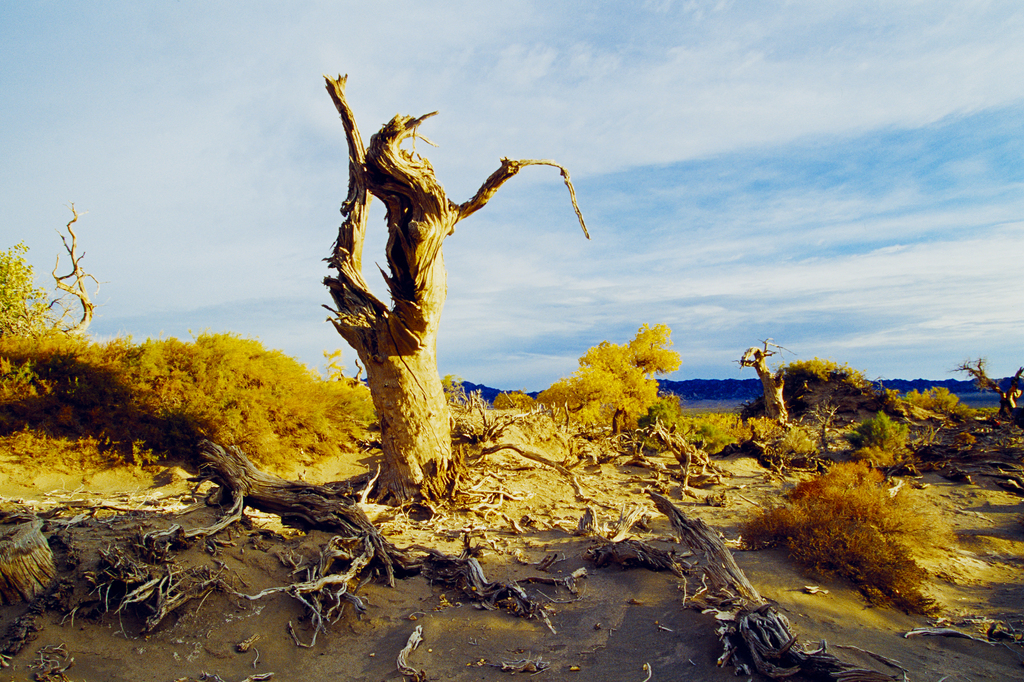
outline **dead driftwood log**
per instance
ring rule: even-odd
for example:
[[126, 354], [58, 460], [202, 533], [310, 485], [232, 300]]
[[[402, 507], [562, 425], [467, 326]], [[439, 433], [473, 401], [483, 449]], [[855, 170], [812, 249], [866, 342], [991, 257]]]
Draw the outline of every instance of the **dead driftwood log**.
[[[516, 581], [503, 582], [499, 581], [491, 582], [487, 580], [478, 561], [468, 554], [458, 557], [445, 555], [435, 550], [429, 550], [424, 562], [424, 573], [432, 583], [437, 583], [456, 590], [467, 599], [475, 602], [479, 608], [490, 610], [504, 609], [517, 616], [527, 619], [537, 619], [543, 622], [553, 634], [558, 634], [551, 623], [544, 605], [530, 597]], [[534, 582], [565, 587], [574, 595], [579, 595], [578, 581], [587, 577], [586, 571], [581, 569], [564, 578], [528, 578], [518, 582]]]
[[240, 497], [246, 505], [262, 511], [279, 515], [284, 522], [307, 528], [335, 532], [344, 537], [365, 539], [370, 556], [365, 561], [370, 570], [383, 575], [388, 585], [393, 587], [395, 574], [410, 575], [420, 571], [419, 561], [411, 554], [394, 546], [381, 535], [355, 501], [356, 493], [344, 484], [316, 485], [286, 480], [257, 469], [239, 449], [234, 447], [224, 448], [206, 439], [199, 445], [199, 453], [210, 472], [210, 478], [222, 484], [236, 499]]
[[[688, 517], [666, 497], [652, 491], [649, 495], [658, 509], [667, 516], [681, 543], [695, 555], [698, 569], [702, 572], [703, 589], [688, 600], [690, 604], [715, 615], [718, 636], [725, 649], [717, 665], [733, 664], [738, 673], [749, 674], [753, 672], [743, 657], [749, 657], [758, 672], [773, 679], [782, 679], [800, 673], [812, 678], [836, 682], [893, 682], [896, 677], [846, 663], [826, 651], [827, 645], [823, 640], [817, 649], [806, 650], [798, 645], [787, 618], [763, 598], [745, 576], [718, 534], [700, 519]], [[907, 671], [894, 661], [873, 655], [876, 659], [902, 671], [905, 680]]]
[[56, 572], [52, 553], [46, 538], [42, 534], [43, 521], [34, 515], [17, 515], [8, 519], [8, 523], [0, 527], [0, 600], [5, 604], [32, 600], [48, 588]]
[[585, 559], [594, 563], [596, 567], [600, 568], [613, 563], [620, 565], [624, 568], [643, 567], [656, 572], [668, 570], [678, 577], [683, 577], [684, 573], [675, 555], [634, 539], [628, 539], [588, 549], [584, 555]]

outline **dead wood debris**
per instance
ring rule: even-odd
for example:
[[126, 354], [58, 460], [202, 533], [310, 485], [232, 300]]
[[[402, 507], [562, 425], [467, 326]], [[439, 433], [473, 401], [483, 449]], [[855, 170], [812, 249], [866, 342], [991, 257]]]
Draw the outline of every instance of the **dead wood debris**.
[[584, 555], [585, 559], [594, 563], [596, 567], [600, 568], [613, 563], [618, 564], [624, 568], [641, 567], [654, 571], [670, 571], [678, 577], [684, 577], [684, 569], [677, 560], [675, 555], [635, 539], [630, 539], [606, 544], [588, 549]]
[[625, 539], [636, 523], [645, 523], [646, 511], [642, 505], [634, 504], [627, 509], [626, 505], [621, 506], [618, 520], [605, 526], [598, 521], [595, 510], [588, 505], [578, 523], [574, 535], [589, 536], [599, 536], [610, 542], [615, 543]]
[[659, 444], [674, 455], [681, 467], [680, 479], [684, 490], [690, 487], [692, 478], [693, 485], [700, 487], [711, 485], [721, 485], [723, 476], [730, 475], [712, 463], [709, 455], [705, 450], [690, 442], [681, 435], [669, 429], [659, 420], [649, 427], [638, 431], [637, 435], [644, 440], [650, 440]]
[[99, 550], [100, 560], [96, 571], [85, 572], [85, 577], [91, 588], [101, 611], [121, 613], [128, 607], [135, 607], [146, 614], [143, 625], [143, 632], [152, 632], [165, 617], [193, 599], [200, 598], [223, 586], [221, 571], [215, 571], [207, 566], [192, 567], [186, 569], [178, 568], [173, 561], [167, 561], [158, 565], [146, 562], [138, 556], [140, 545], [136, 544], [135, 554], [116, 546]]
[[45, 598], [36, 598], [29, 606], [26, 612], [16, 619], [8, 626], [0, 643], [0, 667], [8, 667], [10, 659], [20, 652], [27, 642], [34, 638], [39, 629], [37, 621], [45, 609]]
[[590, 498], [584, 491], [578, 479], [573, 473], [563, 466], [546, 458], [539, 454], [512, 444], [505, 443], [491, 446], [484, 448], [481, 452], [481, 457], [506, 449], [512, 450], [521, 456], [532, 461], [542, 464], [555, 470], [564, 476], [573, 488], [578, 500], [589, 500]]
[[408, 657], [422, 642], [422, 625], [417, 625], [411, 634], [405, 646], [400, 651], [397, 657], [397, 669], [403, 675], [410, 678], [415, 682], [420, 682], [427, 679], [425, 671], [420, 671], [412, 667], [408, 663]]
[[[467, 553], [459, 557], [449, 556], [435, 550], [429, 550], [424, 562], [424, 571], [430, 581], [459, 591], [467, 600], [475, 602], [479, 608], [490, 610], [504, 609], [520, 617], [541, 620], [553, 634], [558, 634], [551, 623], [544, 605], [530, 597], [516, 581], [502, 582], [488, 582], [478, 561]], [[532, 579], [537, 582], [554, 581], [547, 584], [563, 584], [572, 592], [577, 593], [575, 573], [565, 580], [573, 580], [572, 588], [568, 582], [560, 583], [554, 579]], [[579, 578], [586, 577], [585, 571]]]
[[920, 627], [909, 631], [904, 634], [904, 638], [909, 638], [921, 636], [935, 636], [959, 638], [967, 639], [988, 644], [996, 644], [987, 639], [971, 635], [952, 628], [924, 627]]
[[[203, 671], [197, 679], [200, 682], [228, 682], [218, 674]], [[239, 682], [257, 682], [270, 679], [274, 677], [275, 673], [271, 672], [261, 673], [248, 676]], [[177, 682], [192, 682], [192, 678], [180, 678]]]
[[[316, 564], [306, 568], [306, 581], [265, 589], [256, 594], [250, 595], [230, 589], [231, 593], [240, 598], [255, 601], [273, 594], [283, 593], [300, 602], [308, 611], [313, 629], [311, 643], [304, 644], [292, 627], [290, 631], [295, 643], [302, 648], [311, 648], [315, 645], [318, 634], [326, 631], [326, 623], [336, 622], [343, 614], [345, 604], [351, 604], [359, 617], [365, 612], [366, 608], [361, 599], [351, 591], [352, 585], [362, 571], [372, 560], [376, 549], [370, 538], [355, 539], [335, 536], [322, 548], [320, 557]], [[335, 563], [341, 561], [349, 562], [347, 568], [342, 573], [331, 573]], [[250, 645], [255, 639], [251, 638], [238, 645], [239, 652], [244, 644]]]
[[46, 539], [42, 534], [43, 520], [33, 514], [20, 514], [7, 517], [0, 529], [0, 603], [8, 604], [23, 601], [30, 601], [47, 589], [56, 572], [52, 553]]
[[897, 678], [877, 671], [856, 667], [842, 661], [827, 651], [824, 640], [817, 649], [806, 650], [796, 645], [797, 638], [791, 631], [788, 620], [761, 596], [739, 568], [719, 535], [699, 519], [688, 517], [667, 498], [653, 492], [648, 492], [656, 507], [667, 516], [681, 543], [695, 554], [702, 577], [703, 588], [689, 602], [715, 617], [718, 635], [724, 649], [717, 665], [733, 664], [739, 674], [752, 674], [751, 666], [743, 658], [749, 656], [757, 672], [773, 679], [783, 679], [799, 672], [813, 678], [838, 682], [891, 682]]
[[550, 667], [550, 662], [543, 660], [539, 655], [535, 657], [529, 656], [523, 659], [508, 661], [503, 661], [500, 663], [487, 663], [486, 665], [499, 668], [502, 672], [509, 672], [513, 674], [520, 673], [529, 673], [534, 674], [542, 672]]
[[221, 482], [234, 496], [244, 498], [244, 504], [262, 511], [280, 515], [282, 520], [307, 529], [313, 528], [336, 533], [344, 537], [365, 538], [374, 547], [367, 569], [383, 576], [388, 585], [393, 586], [396, 573], [408, 576], [419, 571], [419, 563], [413, 556], [388, 542], [366, 516], [356, 501], [358, 493], [345, 484], [313, 485], [283, 479], [258, 470], [239, 449], [232, 447], [224, 448], [207, 440], [200, 444], [199, 453], [212, 471], [211, 476]]

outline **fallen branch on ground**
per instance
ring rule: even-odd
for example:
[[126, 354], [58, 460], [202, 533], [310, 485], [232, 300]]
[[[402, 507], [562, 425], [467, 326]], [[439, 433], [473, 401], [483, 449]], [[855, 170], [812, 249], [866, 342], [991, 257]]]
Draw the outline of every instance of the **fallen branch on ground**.
[[[465, 555], [458, 557], [445, 555], [435, 550], [428, 550], [429, 554], [424, 561], [424, 572], [432, 582], [440, 583], [457, 590], [465, 597], [477, 603], [480, 608], [491, 610], [503, 608], [520, 617], [541, 620], [553, 634], [557, 634], [549, 619], [544, 605], [530, 598], [524, 590], [515, 582], [488, 582], [479, 563], [475, 558]], [[576, 588], [565, 585], [571, 592]]]
[[583, 492], [581, 485], [575, 475], [563, 466], [548, 459], [538, 454], [511, 444], [499, 444], [484, 448], [481, 452], [481, 456], [492, 454], [504, 449], [510, 449], [525, 458], [552, 468], [563, 475], [573, 487], [578, 499], [583, 500], [591, 499]]
[[374, 549], [367, 568], [383, 574], [388, 585], [393, 586], [396, 572], [407, 575], [419, 572], [419, 562], [410, 554], [397, 548], [384, 538], [368, 519], [355, 500], [357, 493], [344, 484], [316, 485], [289, 481], [258, 470], [239, 449], [232, 447], [224, 448], [207, 440], [200, 443], [199, 452], [204, 461], [213, 470], [213, 478], [219, 481], [236, 497], [242, 497], [244, 504], [259, 510], [280, 515], [283, 521], [309, 529], [313, 528], [337, 533], [345, 537], [366, 538]]
[[740, 673], [751, 674], [750, 666], [740, 658], [743, 652], [750, 657], [757, 671], [773, 679], [783, 679], [799, 672], [813, 678], [837, 682], [891, 682], [897, 679], [892, 676], [846, 663], [826, 651], [825, 641], [816, 649], [808, 651], [796, 646], [797, 638], [791, 631], [788, 619], [763, 598], [738, 566], [719, 535], [700, 519], [688, 517], [667, 498], [652, 491], [648, 493], [657, 508], [667, 516], [681, 543], [696, 555], [706, 588], [697, 593], [690, 603], [700, 605], [704, 612], [714, 613], [717, 625], [717, 633], [725, 649], [717, 663], [721, 666], [731, 663]]

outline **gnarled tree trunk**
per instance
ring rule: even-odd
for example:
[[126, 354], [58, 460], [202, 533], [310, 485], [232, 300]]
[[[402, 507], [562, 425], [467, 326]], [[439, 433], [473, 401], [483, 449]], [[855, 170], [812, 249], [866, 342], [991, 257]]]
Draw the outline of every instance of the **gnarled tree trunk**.
[[772, 373], [767, 366], [767, 358], [775, 354], [774, 351], [769, 351], [769, 342], [765, 340], [763, 349], [755, 347], [748, 348], [740, 360], [740, 367], [753, 367], [757, 373], [762, 384], [766, 413], [768, 417], [775, 420], [784, 425], [789, 422], [788, 413], [783, 396], [784, 378], [781, 367], [777, 372]]
[[1017, 401], [1022, 395], [1020, 384], [1021, 378], [1024, 373], [1024, 367], [1019, 368], [1012, 378], [1008, 387], [1005, 391], [1000, 387], [1000, 382], [987, 377], [987, 362], [983, 357], [973, 361], [966, 361], [953, 370], [959, 372], [966, 372], [972, 376], [979, 390], [990, 390], [996, 393], [1000, 400], [998, 416], [1007, 419], [1014, 419], [1014, 415], [1017, 405]]
[[[341, 209], [344, 219], [328, 263], [338, 274], [324, 279], [335, 303], [331, 320], [342, 337], [355, 349], [366, 368], [368, 385], [381, 423], [384, 465], [378, 485], [379, 498], [407, 499], [416, 495], [435, 500], [451, 490], [457, 474], [452, 454], [449, 411], [437, 370], [436, 337], [447, 290], [442, 251], [443, 240], [454, 232], [455, 223], [482, 208], [501, 186], [525, 165], [550, 165], [560, 168], [584, 230], [567, 170], [550, 161], [502, 159], [500, 166], [469, 201], [458, 205], [447, 198], [428, 160], [400, 145], [419, 136], [417, 127], [434, 113], [417, 118], [398, 114], [370, 139], [369, 148], [365, 148], [344, 92], [347, 77], [326, 78], [327, 89], [338, 110], [346, 132], [349, 154], [349, 193]], [[384, 202], [389, 236], [386, 253], [389, 272], [383, 274], [393, 301], [389, 308], [371, 293], [362, 275], [362, 252], [371, 194]]]

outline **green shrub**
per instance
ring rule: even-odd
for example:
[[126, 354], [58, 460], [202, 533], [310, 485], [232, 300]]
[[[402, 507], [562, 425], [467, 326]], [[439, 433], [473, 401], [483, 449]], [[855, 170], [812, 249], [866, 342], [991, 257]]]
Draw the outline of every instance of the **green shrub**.
[[663, 395], [652, 405], [648, 407], [647, 414], [638, 418], [638, 427], [646, 428], [659, 421], [667, 427], [677, 427], [684, 419], [679, 397], [675, 395]]
[[0, 337], [12, 335], [33, 336], [45, 333], [53, 328], [57, 322], [48, 305], [49, 297], [47, 290], [35, 286], [33, 267], [25, 260], [29, 248], [22, 242], [0, 252]]
[[738, 415], [731, 413], [705, 413], [690, 415], [683, 412], [678, 395], [661, 396], [656, 403], [648, 408], [648, 413], [639, 420], [638, 427], [645, 428], [659, 421], [669, 428], [674, 428], [679, 433], [711, 454], [717, 454], [727, 445], [734, 443], [745, 434], [745, 429]]
[[230, 334], [201, 334], [189, 343], [172, 338], [134, 344], [129, 338], [97, 343], [65, 335], [30, 338], [5, 337], [0, 340], [0, 436], [30, 428], [46, 436], [72, 438], [89, 437], [128, 460], [150, 460], [156, 455], [190, 458], [198, 439], [205, 437], [224, 445], [237, 445], [258, 464], [277, 466], [334, 456], [349, 448], [374, 416], [367, 388], [350, 381], [324, 381], [316, 372], [278, 351], [268, 351], [257, 341]]
[[914, 560], [911, 551], [913, 545], [931, 537], [933, 542], [941, 542], [941, 535], [913, 507], [903, 491], [891, 496], [880, 473], [861, 463], [836, 464], [826, 475], [800, 483], [787, 494], [785, 504], [769, 508], [743, 526], [744, 543], [751, 548], [778, 546], [785, 547], [796, 562], [809, 568], [850, 580], [873, 602], [891, 604], [910, 612], [927, 613], [933, 609], [933, 602], [921, 591], [926, 574]]
[[868, 458], [873, 458], [887, 453], [891, 456], [897, 455], [905, 450], [909, 434], [909, 427], [905, 424], [901, 424], [893, 421], [883, 412], [879, 412], [872, 418], [860, 423], [844, 436], [855, 448]]

